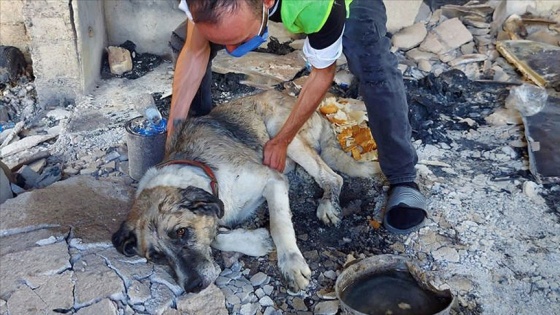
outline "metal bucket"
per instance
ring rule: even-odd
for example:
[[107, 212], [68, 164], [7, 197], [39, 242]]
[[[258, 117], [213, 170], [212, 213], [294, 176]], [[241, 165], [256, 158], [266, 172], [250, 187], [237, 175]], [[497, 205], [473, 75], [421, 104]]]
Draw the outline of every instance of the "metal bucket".
[[412, 264], [405, 258], [394, 255], [379, 255], [360, 260], [348, 266], [338, 277], [335, 286], [336, 295], [339, 300], [343, 314], [360, 315], [364, 314], [421, 315], [448, 315], [455, 299], [449, 289], [443, 291], [433, 288], [425, 279], [426, 277], [420, 269]]
[[135, 180], [139, 181], [149, 168], [158, 164], [163, 160], [165, 151], [166, 133], [165, 131], [152, 135], [142, 135], [135, 132], [130, 126], [134, 123], [143, 120], [143, 115], [132, 119], [126, 122], [125, 127], [127, 134], [127, 141], [129, 165], [129, 176]]

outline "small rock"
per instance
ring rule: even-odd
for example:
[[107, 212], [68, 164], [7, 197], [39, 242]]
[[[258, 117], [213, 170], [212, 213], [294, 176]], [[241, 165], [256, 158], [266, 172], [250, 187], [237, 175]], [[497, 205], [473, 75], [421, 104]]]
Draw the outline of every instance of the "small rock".
[[420, 46], [420, 50], [431, 52], [438, 54], [442, 54], [457, 48], [466, 43], [473, 40], [473, 36], [460, 20], [457, 18], [453, 18], [443, 22], [430, 32]]
[[250, 280], [251, 284], [255, 287], [260, 286], [265, 283], [268, 278], [268, 276], [262, 272], [258, 272], [250, 278]]
[[422, 23], [417, 23], [407, 27], [406, 27], [401, 30], [392, 37], [392, 44], [397, 47], [403, 50], [408, 50], [413, 48], [419, 45], [423, 41], [427, 34], [426, 26]]
[[274, 287], [270, 285], [265, 285], [264, 287], [263, 285], [263, 290], [266, 295], [270, 295], [274, 290]]
[[246, 304], [242, 305], [240, 311], [240, 315], [252, 315], [256, 314], [260, 307], [259, 305], [254, 303], [249, 303], [251, 304]]
[[114, 314], [114, 315], [118, 314], [118, 310], [115, 304], [115, 303], [108, 299], [103, 299], [101, 301], [83, 308], [80, 309], [74, 314], [79, 315], [92, 315], [105, 314], [109, 315]]
[[423, 71], [426, 72], [431, 72], [432, 68], [432, 66], [431, 62], [425, 59], [423, 59], [418, 62], [418, 68]]
[[56, 243], [57, 240], [56, 237], [52, 236], [48, 237], [50, 238], [40, 240], [35, 243], [40, 246], [48, 245]]
[[337, 276], [336, 272], [332, 270], [328, 270], [323, 273], [326, 278], [333, 280], [337, 278]]
[[314, 309], [314, 314], [321, 315], [333, 315], [337, 314], [339, 307], [339, 302], [338, 300], [334, 300], [332, 301], [324, 301], [317, 303]]
[[437, 57], [435, 54], [428, 52], [423, 51], [417, 48], [410, 50], [406, 52], [406, 57], [415, 61], [415, 62], [419, 62], [421, 60], [427, 60], [436, 59]]
[[523, 193], [528, 197], [531, 199], [537, 196], [538, 194], [538, 185], [534, 182], [531, 181], [527, 181], [523, 183]]
[[263, 307], [274, 306], [274, 301], [268, 296], [264, 296], [259, 300], [259, 304]]
[[124, 48], [115, 46], [107, 46], [108, 60], [111, 73], [118, 75], [121, 75], [126, 72], [131, 71], [133, 66], [132, 59], [130, 51]]
[[299, 297], [294, 297], [292, 301], [292, 306], [295, 310], [300, 311], [307, 311], [308, 309], [303, 299]]
[[459, 254], [456, 249], [449, 247], [442, 247], [431, 253], [433, 254], [431, 255], [433, 256], [435, 260], [445, 261], [450, 262], [457, 263], [461, 260]]

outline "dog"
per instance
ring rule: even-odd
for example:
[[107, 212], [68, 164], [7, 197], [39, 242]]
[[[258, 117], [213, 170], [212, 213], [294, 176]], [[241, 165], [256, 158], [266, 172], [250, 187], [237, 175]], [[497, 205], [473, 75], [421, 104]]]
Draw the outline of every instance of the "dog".
[[[337, 224], [340, 220], [339, 196], [344, 179], [335, 170], [356, 177], [370, 177], [380, 172], [378, 163], [356, 161], [340, 148], [330, 123], [316, 111], [287, 148], [288, 161], [284, 174], [262, 164], [264, 144], [280, 130], [297, 99], [278, 91], [268, 91], [256, 95], [242, 98], [217, 106], [206, 116], [187, 119], [172, 136], [166, 149], [165, 162], [149, 169], [140, 180], [129, 215], [112, 238], [115, 248], [125, 256], [140, 255], [151, 261], [166, 261], [174, 272], [178, 283], [187, 292], [198, 292], [212, 283], [221, 271], [212, 257], [212, 248], [223, 251], [239, 252], [250, 256], [264, 256], [276, 247], [279, 268], [287, 286], [293, 292], [304, 290], [309, 283], [311, 271], [296, 243], [288, 195], [289, 183], [285, 174], [298, 164], [307, 171], [324, 191], [317, 209], [317, 217], [326, 224]], [[219, 233], [221, 225], [232, 227], [249, 219], [260, 205], [267, 201], [270, 227], [251, 230], [236, 229]]]

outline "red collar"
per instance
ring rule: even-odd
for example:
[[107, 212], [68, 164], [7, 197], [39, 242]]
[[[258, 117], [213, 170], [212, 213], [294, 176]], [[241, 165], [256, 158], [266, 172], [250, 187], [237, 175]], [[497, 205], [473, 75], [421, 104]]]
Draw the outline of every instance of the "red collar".
[[192, 160], [171, 160], [169, 161], [160, 163], [156, 167], [160, 168], [166, 166], [176, 164], [196, 166], [202, 169], [210, 179], [210, 185], [212, 189], [213, 194], [218, 198], [218, 185], [216, 177], [214, 173], [210, 167], [205, 164], [204, 163]]

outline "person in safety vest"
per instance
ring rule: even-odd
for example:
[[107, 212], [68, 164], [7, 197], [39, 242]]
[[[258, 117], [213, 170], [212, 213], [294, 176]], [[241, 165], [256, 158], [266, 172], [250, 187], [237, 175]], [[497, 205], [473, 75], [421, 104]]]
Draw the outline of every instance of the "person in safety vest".
[[390, 51], [391, 43], [386, 33], [386, 11], [382, 0], [181, 0], [179, 8], [187, 14], [187, 20], [174, 31], [169, 44], [177, 54], [172, 91], [172, 99], [168, 127], [168, 140], [176, 125], [186, 118], [190, 111], [192, 115], [205, 115], [212, 109], [211, 88], [211, 62], [218, 50], [225, 48], [232, 57], [239, 57], [257, 48], [266, 41], [268, 34], [268, 20], [281, 22], [289, 32], [307, 35], [303, 49], [304, 55], [312, 70], [299, 95], [295, 107], [277, 135], [268, 141], [264, 148], [263, 164], [281, 172], [284, 170], [288, 146], [303, 125], [317, 108], [331, 85], [336, 71], [336, 61], [344, 52], [350, 71], [359, 79], [359, 89], [367, 108], [371, 132], [378, 145], [378, 153], [381, 169], [390, 185], [386, 210], [383, 222], [386, 229], [394, 233], [407, 233], [417, 230], [427, 217], [426, 200], [416, 184], [416, 165], [418, 158], [411, 141], [411, 128], [408, 118], [408, 106], [401, 72], [397, 67], [397, 59]]

